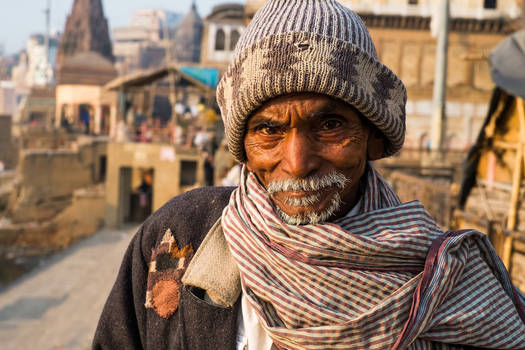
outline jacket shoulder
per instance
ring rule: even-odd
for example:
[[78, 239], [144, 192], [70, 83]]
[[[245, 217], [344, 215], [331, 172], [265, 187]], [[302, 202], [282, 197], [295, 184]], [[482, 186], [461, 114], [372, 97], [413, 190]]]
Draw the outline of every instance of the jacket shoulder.
[[143, 235], [142, 240], [143, 252], [149, 251], [160, 243], [165, 232], [170, 229], [176, 241], [179, 246], [185, 246], [189, 244], [196, 250], [214, 223], [218, 220], [229, 201], [231, 194], [235, 188], [233, 187], [205, 187], [192, 190], [173, 198], [149, 217], [144, 223], [142, 229]]

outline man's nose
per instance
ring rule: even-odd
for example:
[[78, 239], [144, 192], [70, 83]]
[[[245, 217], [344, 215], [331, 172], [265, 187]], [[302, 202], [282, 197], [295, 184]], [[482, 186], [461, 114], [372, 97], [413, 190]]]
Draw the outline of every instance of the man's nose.
[[284, 149], [283, 160], [283, 170], [291, 176], [298, 178], [303, 178], [313, 174], [318, 170], [320, 163], [320, 159], [315, 153], [315, 147], [314, 142], [307, 134], [296, 129], [292, 129], [286, 139], [283, 145]]

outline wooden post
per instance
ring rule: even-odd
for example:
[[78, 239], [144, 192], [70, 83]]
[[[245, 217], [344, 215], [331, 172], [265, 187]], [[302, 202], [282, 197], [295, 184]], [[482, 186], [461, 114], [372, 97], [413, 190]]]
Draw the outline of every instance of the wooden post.
[[433, 106], [431, 136], [431, 147], [435, 157], [441, 155], [444, 150], [444, 146], [446, 137], [446, 101], [447, 79], [448, 52], [449, 42], [450, 0], [438, 0], [440, 14], [435, 20], [439, 20], [438, 27], [438, 36], [436, 52], [434, 88], [433, 93]]
[[[523, 159], [523, 147], [518, 147], [514, 168], [513, 179], [513, 183], [511, 195], [511, 200], [507, 222], [507, 229], [510, 231], [514, 231], [516, 224], [516, 219], [517, 209], [519, 197]], [[506, 236], [504, 240], [503, 249], [502, 260], [509, 271], [510, 271], [510, 265], [512, 250], [512, 239], [510, 236]]]
[[[525, 103], [523, 99], [519, 97], [516, 97], [517, 104], [516, 109], [517, 107], [520, 123], [520, 141], [521, 141], [518, 147], [524, 148], [525, 146]], [[524, 155], [523, 161], [524, 167], [524, 171], [525, 169], [525, 157]]]
[[[525, 144], [525, 107], [523, 99], [517, 97], [517, 107], [520, 126], [520, 136], [516, 159], [513, 177], [513, 184], [511, 196], [511, 203], [507, 223], [507, 229], [513, 232], [516, 228], [518, 203], [519, 203], [519, 197], [522, 179], [522, 173], [525, 166], [524, 150]], [[511, 267], [511, 260], [513, 244], [513, 239], [511, 235], [505, 237], [503, 249], [502, 259], [509, 272]]]
[[169, 98], [171, 106], [172, 111], [172, 115], [171, 120], [174, 125], [178, 125], [178, 121], [175, 113], [176, 95], [176, 89], [175, 85], [176, 81], [175, 72], [175, 67], [172, 62], [173, 56], [172, 58], [171, 44], [169, 36], [169, 32], [167, 22], [163, 22], [163, 30], [164, 38], [166, 45], [166, 65], [168, 74], [169, 82]]
[[154, 106], [157, 89], [157, 82], [155, 82], [151, 85], [150, 90], [149, 103], [148, 107], [149, 107], [147, 115], [148, 125], [153, 125], [154, 123], [153, 122]]

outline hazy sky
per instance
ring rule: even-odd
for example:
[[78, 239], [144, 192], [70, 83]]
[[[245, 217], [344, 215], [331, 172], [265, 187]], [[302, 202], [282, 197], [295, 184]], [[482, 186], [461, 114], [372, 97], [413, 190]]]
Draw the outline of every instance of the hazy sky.
[[[27, 38], [33, 33], [45, 31], [45, 19], [44, 10], [46, 6], [47, 0], [0, 0], [0, 46], [4, 47], [6, 53], [15, 53], [25, 46]], [[191, 6], [191, 1], [187, 0], [102, 0], [105, 13], [111, 27], [121, 26], [127, 24], [134, 10], [143, 8], [166, 9], [185, 14]], [[72, 9], [73, 0], [51, 0], [51, 27], [63, 32], [66, 17]], [[197, 0], [198, 13], [203, 17], [210, 13], [213, 6], [221, 3], [230, 2], [244, 3], [244, 0]]]

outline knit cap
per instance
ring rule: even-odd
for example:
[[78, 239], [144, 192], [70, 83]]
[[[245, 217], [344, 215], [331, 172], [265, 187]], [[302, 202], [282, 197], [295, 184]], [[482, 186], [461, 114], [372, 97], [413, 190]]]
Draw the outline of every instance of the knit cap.
[[347, 103], [355, 108], [378, 128], [386, 138], [384, 157], [392, 155], [401, 149], [405, 134], [405, 117], [406, 89], [400, 79], [389, 69], [378, 61], [377, 52], [365, 25], [358, 15], [335, 0], [269, 0], [257, 12], [238, 42], [233, 61], [223, 76], [217, 89], [217, 99], [225, 126], [225, 132], [230, 151], [238, 161], [243, 162], [246, 158], [243, 142], [247, 118], [268, 100], [283, 95], [301, 92], [310, 92], [324, 94]]

